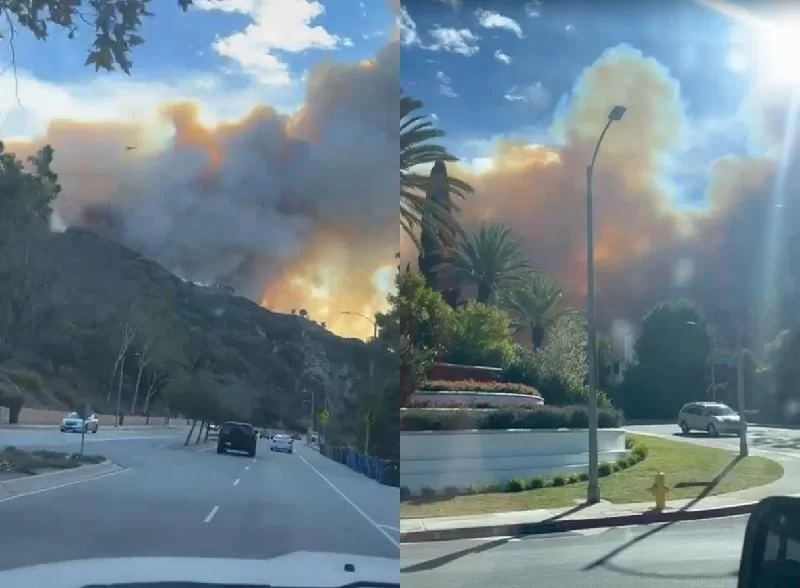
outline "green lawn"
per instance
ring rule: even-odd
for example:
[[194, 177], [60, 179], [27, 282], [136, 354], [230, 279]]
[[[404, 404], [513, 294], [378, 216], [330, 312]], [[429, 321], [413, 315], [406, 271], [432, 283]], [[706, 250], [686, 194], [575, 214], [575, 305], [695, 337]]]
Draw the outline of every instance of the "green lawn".
[[[781, 464], [765, 458], [750, 456], [734, 464], [708, 493], [709, 484], [735, 461], [736, 455], [726, 450], [648, 436], [630, 435], [634, 440], [645, 444], [649, 450], [647, 458], [634, 466], [601, 479], [601, 494], [604, 499], [614, 503], [653, 502], [653, 497], [649, 490], [656, 472], [663, 471], [670, 490], [667, 500], [694, 498], [701, 494], [715, 495], [767, 484], [781, 478], [783, 471]], [[549, 487], [519, 492], [489, 493], [449, 497], [409, 498], [401, 502], [401, 518], [448, 516], [574, 506], [585, 498], [587, 482], [580, 482], [560, 487]]]

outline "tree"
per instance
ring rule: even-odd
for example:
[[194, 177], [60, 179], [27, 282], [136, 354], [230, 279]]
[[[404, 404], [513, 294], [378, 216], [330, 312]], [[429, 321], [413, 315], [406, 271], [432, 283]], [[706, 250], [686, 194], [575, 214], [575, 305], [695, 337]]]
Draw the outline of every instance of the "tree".
[[412, 273], [401, 273], [396, 276], [396, 293], [389, 296], [391, 308], [388, 313], [375, 315], [379, 330], [379, 339], [384, 348], [399, 358], [399, 371], [401, 406], [405, 405], [422, 377], [428, 364], [442, 351], [453, 329], [453, 309], [446, 304], [441, 295], [428, 287], [420, 275]]
[[564, 305], [563, 292], [560, 286], [555, 280], [539, 274], [531, 274], [528, 279], [518, 287], [506, 293], [501, 304], [511, 310], [518, 328], [530, 331], [532, 349], [539, 349], [544, 345], [548, 332], [557, 321], [564, 315], [578, 312]]
[[187, 446], [198, 423], [202, 426], [210, 422], [226, 420], [228, 413], [221, 399], [218, 388], [212, 373], [205, 371], [190, 373], [184, 371], [178, 374], [168, 383], [165, 391], [169, 398], [172, 409], [191, 420], [191, 426], [184, 443]]
[[[459, 160], [444, 147], [428, 142], [443, 137], [445, 133], [440, 129], [436, 128], [430, 118], [417, 112], [424, 106], [422, 102], [401, 94], [400, 103], [400, 220], [401, 228], [420, 248], [420, 243], [415, 230], [424, 226], [431, 228], [431, 234], [439, 235], [442, 230], [451, 235], [456, 235], [461, 230], [450, 212], [457, 210], [450, 196], [448, 206], [443, 206], [425, 197], [431, 185], [430, 178], [419, 172], [419, 167], [433, 164], [437, 162], [453, 162]], [[446, 180], [446, 194], [462, 198], [475, 191], [470, 185], [460, 179], [448, 176]]]
[[[96, 71], [102, 69], [113, 72], [117, 67], [129, 75], [132, 64], [130, 54], [134, 48], [143, 44], [144, 40], [139, 34], [143, 19], [154, 15], [148, 9], [152, 0], [127, 0], [121, 1], [95, 0], [9, 0], [3, 3], [3, 11], [9, 28], [7, 35], [13, 48], [14, 36], [22, 29], [26, 29], [38, 40], [46, 40], [52, 28], [63, 29], [71, 40], [77, 35], [81, 23], [90, 26], [94, 33], [94, 40], [87, 56], [86, 65], [93, 65]], [[185, 12], [194, 0], [178, 0], [178, 6]]]
[[514, 236], [510, 229], [500, 224], [484, 224], [474, 233], [461, 237], [445, 266], [459, 285], [471, 285], [477, 288], [477, 302], [488, 303], [497, 297], [510, 296], [519, 288], [523, 286], [531, 271], [530, 265], [523, 252], [521, 241]]
[[635, 346], [637, 363], [627, 370], [621, 393], [624, 409], [629, 416], [644, 418], [674, 418], [683, 403], [705, 399], [708, 358], [711, 348], [711, 340], [705, 319], [701, 313], [692, 303], [682, 300], [673, 300], [657, 304], [643, 319], [640, 334]]
[[468, 365], [484, 365], [503, 368], [513, 358], [514, 348], [511, 321], [505, 310], [470, 300], [469, 303], [455, 311], [453, 315], [453, 327], [447, 337], [447, 350], [442, 358], [449, 362]]

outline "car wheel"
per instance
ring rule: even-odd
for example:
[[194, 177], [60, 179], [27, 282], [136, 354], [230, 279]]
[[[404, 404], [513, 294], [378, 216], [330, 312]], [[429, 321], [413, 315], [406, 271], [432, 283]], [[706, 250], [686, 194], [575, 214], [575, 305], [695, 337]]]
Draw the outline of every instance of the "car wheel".
[[98, 432], [98, 428], [100, 428], [96, 426], [92, 431], [93, 434], [96, 434]]
[[65, 431], [65, 429], [64, 428], [60, 428], [60, 432], [64, 433]]
[[718, 436], [718, 432], [715, 425], [712, 423], [710, 423], [707, 428], [707, 431], [710, 437], [716, 437]]
[[679, 424], [681, 430], [684, 435], [688, 434], [690, 431], [690, 430], [684, 421]]
[[225, 450], [223, 448], [219, 447], [217, 449], [217, 453], [220, 454], [224, 454], [225, 452]]

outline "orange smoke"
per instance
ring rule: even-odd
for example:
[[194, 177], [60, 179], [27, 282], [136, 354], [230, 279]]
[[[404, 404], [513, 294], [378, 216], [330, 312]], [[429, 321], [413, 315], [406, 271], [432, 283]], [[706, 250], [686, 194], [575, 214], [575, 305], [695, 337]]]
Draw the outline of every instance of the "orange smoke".
[[[628, 107], [622, 121], [613, 123], [601, 147], [594, 172], [595, 255], [597, 274], [598, 311], [607, 325], [618, 319], [637, 322], [649, 307], [672, 294], [692, 296], [711, 313], [734, 297], [741, 302], [752, 299], [752, 286], [759, 278], [759, 255], [765, 238], [763, 225], [776, 165], [773, 159], [727, 157], [708, 162], [710, 172], [703, 205], [688, 207], [670, 169], [690, 141], [687, 129], [691, 122], [686, 116], [678, 84], [660, 64], [627, 45], [606, 51], [577, 81], [568, 110], [552, 127], [558, 146], [533, 146], [507, 142], [498, 142], [489, 167], [480, 172], [465, 164], [449, 166], [448, 172], [471, 183], [477, 192], [463, 204], [460, 220], [468, 229], [487, 221], [504, 223], [521, 237], [536, 267], [563, 282], [573, 304], [583, 306], [586, 289], [586, 168], [610, 109], [618, 103]], [[403, 259], [414, 260], [417, 255], [408, 239], [402, 240]], [[762, 122], [762, 126], [788, 128]]]
[[290, 116], [280, 115], [270, 106], [258, 106], [240, 120], [212, 126], [202, 124], [202, 105], [187, 103], [162, 105], [149, 122], [140, 124], [53, 121], [44, 137], [7, 147], [23, 158], [47, 142], [55, 148], [55, 165], [64, 192], [54, 204], [55, 226], [81, 226], [118, 241], [155, 260], [182, 277], [200, 283], [222, 283], [280, 313], [305, 308], [313, 319], [339, 334], [365, 338], [372, 335], [372, 326], [360, 317], [341, 314], [346, 311], [371, 315], [386, 308], [387, 289], [375, 276], [394, 268], [397, 170], [397, 87], [399, 44], [390, 43], [380, 51], [370, 65], [325, 63], [309, 71], [305, 104]]

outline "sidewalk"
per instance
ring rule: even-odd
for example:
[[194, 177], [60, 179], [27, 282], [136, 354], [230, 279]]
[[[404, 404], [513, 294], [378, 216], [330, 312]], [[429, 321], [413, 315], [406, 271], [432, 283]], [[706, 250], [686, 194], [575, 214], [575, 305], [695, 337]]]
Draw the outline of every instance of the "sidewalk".
[[760, 500], [768, 496], [783, 495], [800, 495], [800, 457], [778, 459], [764, 452], [752, 451], [753, 455], [763, 455], [777, 461], [784, 469], [784, 475], [773, 483], [740, 491], [701, 498], [667, 501], [667, 508], [663, 511], [654, 511], [654, 503], [616, 504], [603, 501], [593, 505], [578, 505], [569, 508], [533, 510], [447, 517], [400, 519], [401, 542], [443, 541], [460, 539], [517, 536], [565, 532], [604, 527], [636, 525], [664, 522], [673, 522], [748, 514]]

